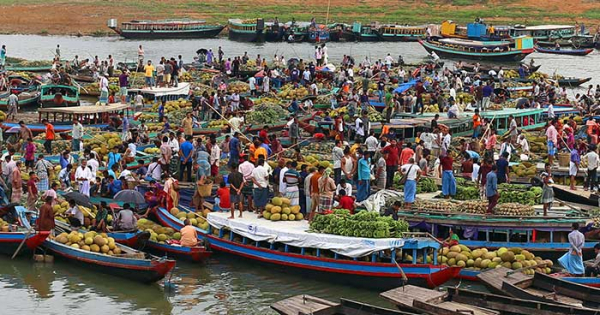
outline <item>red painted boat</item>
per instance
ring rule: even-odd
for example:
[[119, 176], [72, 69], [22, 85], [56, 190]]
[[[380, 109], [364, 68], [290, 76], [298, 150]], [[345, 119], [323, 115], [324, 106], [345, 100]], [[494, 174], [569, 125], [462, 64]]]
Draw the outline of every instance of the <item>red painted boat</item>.
[[208, 250], [203, 246], [187, 247], [168, 244], [163, 244], [155, 242], [149, 240], [146, 245], [147, 248], [151, 250], [154, 254], [158, 255], [162, 255], [179, 260], [185, 260], [193, 262], [204, 262], [211, 256], [212, 252]]
[[41, 245], [46, 240], [50, 233], [49, 231], [36, 231], [30, 234], [26, 231], [21, 231], [17, 232], [0, 232], [0, 253], [12, 256], [17, 250], [21, 243], [25, 240], [24, 244], [19, 251], [17, 255], [18, 256], [32, 255], [35, 249]]

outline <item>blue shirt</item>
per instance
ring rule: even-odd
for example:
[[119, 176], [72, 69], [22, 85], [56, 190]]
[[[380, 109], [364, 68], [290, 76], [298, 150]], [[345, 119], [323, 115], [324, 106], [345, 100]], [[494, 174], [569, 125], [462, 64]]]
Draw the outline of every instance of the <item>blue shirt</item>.
[[59, 160], [60, 162], [61, 169], [65, 169], [67, 166], [69, 164], [67, 159], [66, 159], [61, 155]]
[[191, 154], [190, 154], [193, 150], [193, 145], [190, 141], [186, 141], [182, 144], [181, 144], [180, 148], [182, 155], [183, 156], [179, 159], [183, 162], [185, 158], [189, 157], [188, 162], [191, 163], [192, 159]]
[[121, 158], [121, 157], [120, 153], [118, 153], [110, 152], [108, 155], [108, 163], [107, 167], [110, 171], [112, 169], [112, 165], [116, 164], [116, 163], [120, 162]]
[[581, 160], [579, 153], [577, 149], [573, 149], [571, 150], [570, 161], [576, 164], [579, 164]]
[[466, 150], [466, 151], [469, 155], [471, 158], [472, 159], [480, 159], [480, 155], [477, 152], [469, 150]]
[[159, 116], [162, 116], [160, 117], [164, 116], [164, 106], [161, 104], [160, 106], [159, 104], [158, 111]]
[[269, 156], [272, 154], [272, 150], [271, 150], [270, 146], [266, 145], [268, 144], [262, 143], [261, 146], [262, 147], [266, 149], [268, 157]]
[[229, 144], [230, 154], [235, 155], [239, 155], [239, 151], [238, 149], [239, 143], [239, 139], [235, 137], [231, 138], [231, 139]]
[[113, 196], [117, 193], [122, 190], [122, 182], [119, 180], [115, 179], [113, 182], [108, 184], [108, 188], [110, 192], [111, 196]]
[[493, 88], [491, 86], [487, 85], [483, 87], [482, 92], [483, 97], [489, 97], [491, 96], [493, 92]]
[[122, 123], [122, 128], [123, 132], [126, 132], [128, 130], [129, 126], [129, 122], [127, 117], [124, 117]]
[[487, 197], [491, 197], [495, 195], [497, 190], [497, 175], [495, 172], [491, 171], [487, 174], [486, 179], [486, 195]]
[[361, 158], [358, 163], [358, 179], [361, 180], [370, 180], [370, 170], [369, 165], [370, 163], [365, 158]]
[[290, 111], [293, 112], [294, 112], [298, 111], [298, 107], [299, 108], [297, 103], [296, 101], [292, 101], [290, 108]]
[[502, 158], [496, 161], [497, 168], [497, 177], [504, 178], [502, 179], [506, 178], [506, 169], [509, 165], [509, 163], [506, 159]]

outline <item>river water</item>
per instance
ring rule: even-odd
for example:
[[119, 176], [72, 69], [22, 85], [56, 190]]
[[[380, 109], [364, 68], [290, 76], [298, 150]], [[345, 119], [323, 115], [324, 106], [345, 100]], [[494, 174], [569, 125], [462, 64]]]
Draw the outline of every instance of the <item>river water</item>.
[[[60, 314], [73, 313], [96, 314], [274, 314], [268, 307], [273, 302], [297, 294], [309, 294], [332, 300], [342, 297], [390, 307], [388, 303], [377, 297], [378, 293], [303, 277], [291, 269], [284, 272], [218, 254], [205, 265], [179, 263], [167, 284], [161, 283], [147, 286], [95, 273], [87, 269], [76, 267], [63, 261], [57, 261], [52, 264], [39, 264], [26, 259], [11, 260], [0, 256], [0, 305], [11, 314]], [[311, 58], [314, 47], [307, 43], [292, 44], [280, 43], [253, 44], [232, 42], [225, 39], [185, 40], [132, 41], [113, 38], [19, 35], [0, 35], [0, 45], [7, 45], [8, 56], [37, 60], [52, 59], [56, 45], [60, 44], [63, 58], [72, 59], [75, 55], [90, 59], [97, 55], [104, 59], [111, 53], [117, 61], [134, 61], [137, 57], [137, 46], [143, 44], [147, 59], [156, 60], [162, 56], [169, 57], [181, 54], [186, 62], [190, 62], [198, 48], [212, 48], [215, 52], [220, 45], [227, 56], [242, 55], [246, 50], [252, 59], [258, 54], [272, 60], [274, 54], [307, 59]], [[358, 62], [368, 56], [371, 60], [382, 59], [389, 53], [395, 57], [402, 55], [406, 62], [417, 62], [426, 57], [426, 51], [417, 43], [328, 43], [330, 59], [334, 62], [339, 62], [344, 54], [352, 55]], [[600, 54], [596, 51], [585, 57], [532, 54], [526, 61], [532, 57], [543, 66], [540, 71], [576, 77], [591, 77], [600, 71]], [[599, 78], [593, 78], [591, 84], [600, 84]]]

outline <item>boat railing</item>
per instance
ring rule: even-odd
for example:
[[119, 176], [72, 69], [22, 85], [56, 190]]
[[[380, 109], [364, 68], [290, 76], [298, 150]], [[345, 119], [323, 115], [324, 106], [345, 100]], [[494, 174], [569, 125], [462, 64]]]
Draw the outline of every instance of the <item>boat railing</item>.
[[[403, 233], [404, 244], [397, 248], [392, 248], [375, 252], [371, 254], [360, 257], [350, 257], [339, 254], [327, 249], [298, 247], [278, 242], [258, 241], [239, 235], [225, 227], [217, 229], [210, 226], [208, 232], [218, 238], [248, 246], [291, 254], [304, 255], [320, 258], [329, 259], [351, 261], [360, 261], [374, 263], [393, 263], [396, 261], [402, 261], [413, 264], [430, 263], [434, 265], [438, 265], [438, 250], [442, 243], [428, 232], [411, 232]], [[426, 260], [424, 257], [431, 257], [431, 261]]]

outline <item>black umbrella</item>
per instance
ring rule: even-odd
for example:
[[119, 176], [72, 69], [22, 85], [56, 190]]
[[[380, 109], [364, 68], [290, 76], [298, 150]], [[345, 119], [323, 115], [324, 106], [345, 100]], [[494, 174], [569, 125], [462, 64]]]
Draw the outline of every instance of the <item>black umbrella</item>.
[[144, 196], [139, 192], [135, 190], [131, 190], [127, 189], [128, 190], [123, 190], [117, 193], [113, 198], [114, 200], [119, 201], [126, 203], [143, 204], [146, 202]]
[[198, 50], [195, 52], [198, 54], [207, 54], [208, 51], [206, 49], [202, 48]]
[[89, 197], [78, 192], [69, 192], [64, 195], [64, 197], [68, 200], [72, 200], [77, 204], [88, 208], [92, 208], [93, 206], [91, 202]]

